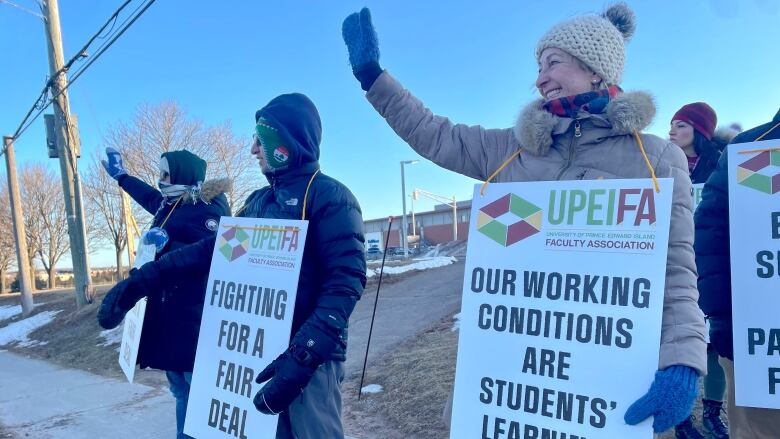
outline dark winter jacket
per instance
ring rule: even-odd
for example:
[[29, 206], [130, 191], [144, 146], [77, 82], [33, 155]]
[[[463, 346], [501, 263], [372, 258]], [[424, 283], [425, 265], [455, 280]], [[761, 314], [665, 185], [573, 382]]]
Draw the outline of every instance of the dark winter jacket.
[[721, 153], [713, 146], [715, 145], [708, 144], [705, 150], [699, 154], [699, 158], [693, 171], [690, 176], [693, 184], [705, 183], [716, 167]]
[[[710, 340], [720, 356], [733, 359], [732, 319], [731, 314], [731, 287], [729, 241], [728, 167], [726, 150], [723, 152], [715, 170], [705, 184], [702, 194], [702, 200], [695, 213], [695, 226], [696, 230], [695, 243], [696, 260], [699, 274], [698, 287], [700, 293], [699, 304], [706, 315], [710, 317]], [[751, 142], [767, 132], [780, 122], [780, 110], [772, 121], [744, 132], [734, 138], [731, 144]], [[762, 140], [776, 139], [780, 137], [780, 126], [767, 134]]]
[[[322, 354], [327, 359], [344, 361], [346, 357], [348, 320], [363, 291], [366, 280], [363, 223], [360, 207], [352, 193], [340, 182], [320, 172], [318, 162], [321, 131], [320, 120], [314, 105], [304, 95], [292, 94], [278, 97], [257, 113], [257, 118], [263, 117], [267, 123], [278, 129], [288, 152], [289, 168], [266, 175], [270, 185], [252, 193], [240, 213], [244, 217], [291, 219], [305, 219], [309, 222], [293, 317], [291, 344], [297, 341], [326, 338], [336, 347]], [[141, 275], [146, 283], [157, 277], [176, 276], [182, 273], [208, 271], [215, 241], [212, 237], [166, 255], [142, 271]], [[302, 211], [306, 199], [306, 213]]]
[[[191, 372], [193, 367], [199, 332], [207, 274], [198, 275], [188, 274], [188, 276], [162, 278], [154, 285], [159, 286], [158, 294], [149, 295], [137, 362], [141, 368], [150, 367], [163, 370]], [[121, 176], [118, 183], [137, 203], [154, 216], [152, 227], [160, 227], [165, 220], [164, 228], [170, 240], [157, 257], [215, 234], [220, 216], [230, 216], [230, 211], [224, 192], [229, 188], [230, 182], [226, 179], [206, 181], [203, 185], [200, 198], [193, 203], [187, 193], [171, 213], [174, 203], [165, 203], [160, 192], [137, 178], [130, 176]], [[169, 155], [173, 183], [178, 183], [175, 167], [176, 160]], [[193, 273], [208, 273], [204, 271], [193, 271]]]

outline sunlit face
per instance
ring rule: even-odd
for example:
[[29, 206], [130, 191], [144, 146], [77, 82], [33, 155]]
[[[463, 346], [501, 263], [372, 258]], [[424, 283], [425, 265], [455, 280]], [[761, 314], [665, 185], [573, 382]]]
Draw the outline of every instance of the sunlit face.
[[261, 145], [258, 135], [254, 133], [253, 140], [251, 148], [251, 154], [256, 157], [261, 168], [264, 171], [268, 170], [267, 167], [267, 163], [264, 154], [264, 150]]
[[673, 120], [670, 125], [669, 138], [670, 141], [682, 148], [687, 148], [693, 144], [694, 136], [694, 129], [692, 125], [681, 120]]
[[159, 182], [166, 183], [170, 184], [171, 182], [169, 170], [169, 166], [167, 160], [164, 156], [160, 161], [158, 165], [159, 169]]
[[536, 82], [536, 86], [543, 98], [547, 101], [562, 97], [580, 94], [593, 90], [595, 85], [602, 81], [598, 75], [582, 67], [576, 58], [561, 49], [555, 48], [547, 48], [541, 54], [539, 63], [539, 73]]

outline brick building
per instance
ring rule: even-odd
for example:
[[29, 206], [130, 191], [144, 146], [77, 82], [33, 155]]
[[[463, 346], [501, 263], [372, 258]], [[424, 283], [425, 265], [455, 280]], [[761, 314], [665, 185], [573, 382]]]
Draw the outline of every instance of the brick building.
[[[433, 211], [414, 213], [415, 228], [412, 227], [412, 215], [410, 211], [407, 216], [408, 228], [408, 238], [410, 247], [418, 246], [419, 241], [428, 246], [453, 241], [453, 210], [451, 205], [440, 204], [435, 206]], [[468, 227], [470, 219], [471, 200], [457, 202], [457, 240], [466, 240], [468, 236]], [[380, 233], [383, 237], [387, 230], [387, 217], [364, 221], [366, 235]], [[401, 247], [401, 231], [402, 221], [401, 216], [394, 216], [388, 247]]]

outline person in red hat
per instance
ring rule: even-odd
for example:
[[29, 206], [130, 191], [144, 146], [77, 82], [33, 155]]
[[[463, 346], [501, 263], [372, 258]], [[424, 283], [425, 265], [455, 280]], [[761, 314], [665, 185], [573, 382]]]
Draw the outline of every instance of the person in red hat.
[[689, 172], [693, 184], [704, 183], [715, 168], [722, 148], [718, 148], [717, 143], [727, 144], [729, 139], [720, 139], [716, 134], [717, 116], [715, 112], [708, 104], [701, 102], [696, 102], [682, 106], [673, 116], [670, 124], [669, 139], [683, 150], [688, 160]]
[[[693, 183], [705, 183], [716, 167], [722, 148], [717, 147], [721, 143], [726, 144], [732, 139], [724, 137], [727, 131], [719, 130], [716, 135], [717, 115], [707, 103], [697, 102], [685, 105], [673, 115], [670, 125], [669, 139], [683, 150], [688, 160], [690, 177]], [[720, 416], [722, 410], [726, 384], [724, 372], [718, 361], [718, 354], [708, 342], [707, 357], [708, 374], [704, 376], [704, 394], [702, 400], [703, 410], [702, 425], [705, 432], [711, 437], [719, 439], [728, 439], [729, 435], [728, 427], [724, 424]], [[703, 437], [693, 423], [693, 415], [691, 415], [675, 427], [676, 439], [698, 439]]]

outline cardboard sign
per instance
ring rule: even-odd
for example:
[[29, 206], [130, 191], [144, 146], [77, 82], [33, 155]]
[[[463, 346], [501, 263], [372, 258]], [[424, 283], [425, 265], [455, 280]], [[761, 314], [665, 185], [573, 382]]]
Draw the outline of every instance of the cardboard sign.
[[308, 221], [222, 217], [213, 254], [205, 296], [204, 307], [186, 416], [185, 433], [196, 438], [275, 438], [278, 417], [265, 415], [256, 410], [252, 399], [261, 386], [254, 382], [258, 373], [262, 370], [288, 347]]
[[[123, 333], [119, 354], [119, 363], [122, 370], [129, 382], [133, 382], [145, 314], [147, 299], [143, 298], [125, 315], [123, 326]], [[134, 268], [139, 268], [146, 263], [154, 261], [156, 254], [156, 250], [154, 245], [142, 244], [143, 236], [139, 241], [136, 247], [137, 250], [134, 262]]]
[[777, 313], [780, 308], [780, 139], [741, 144], [733, 144], [728, 146], [729, 176], [728, 188], [729, 196], [729, 214], [733, 333], [735, 388], [735, 401], [738, 406], [770, 408], [780, 408], [780, 320]]
[[627, 180], [557, 181], [491, 184], [483, 197], [475, 186], [465, 270], [451, 432], [450, 438], [487, 439], [564, 437], [569, 438], [653, 438], [652, 418], [636, 426], [627, 426], [622, 417], [630, 405], [647, 392], [657, 370], [673, 185], [673, 179], [660, 179], [660, 192], [655, 192], [650, 179]]

